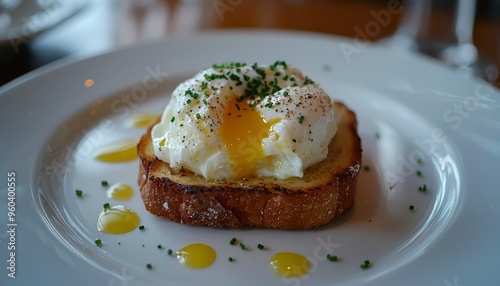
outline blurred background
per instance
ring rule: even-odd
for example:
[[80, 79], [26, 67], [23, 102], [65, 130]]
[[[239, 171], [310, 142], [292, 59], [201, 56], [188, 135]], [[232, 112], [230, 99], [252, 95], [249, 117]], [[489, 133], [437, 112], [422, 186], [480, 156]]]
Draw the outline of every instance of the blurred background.
[[291, 0], [0, 0], [0, 86], [36, 68], [65, 57], [81, 58], [101, 53], [125, 46], [180, 34], [193, 33], [206, 30], [238, 28], [286, 29], [324, 33], [389, 45], [395, 48], [427, 54], [458, 69], [475, 74], [499, 87], [497, 67], [500, 67], [500, 0]]

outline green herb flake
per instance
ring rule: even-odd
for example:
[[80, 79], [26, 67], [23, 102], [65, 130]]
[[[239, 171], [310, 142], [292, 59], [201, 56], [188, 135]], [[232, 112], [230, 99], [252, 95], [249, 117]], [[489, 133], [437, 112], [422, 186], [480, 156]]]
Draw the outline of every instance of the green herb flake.
[[259, 243], [257, 246], [258, 249], [263, 250], [264, 250], [265, 246]]
[[414, 210], [414, 205], [410, 205], [409, 208], [409, 210]]
[[338, 259], [339, 258], [335, 255], [333, 255], [327, 254], [326, 258], [330, 261], [332, 262], [336, 262]]
[[152, 269], [153, 268], [152, 264], [148, 263], [146, 266], [147, 269]]
[[419, 187], [418, 190], [421, 192], [426, 192], [427, 190], [426, 184], [424, 184], [424, 185]]
[[201, 115], [199, 113], [195, 113], [197, 114], [195, 115], [197, 119], [201, 119]]
[[163, 247], [160, 243], [159, 245], [157, 245], [158, 250], [159, 249], [163, 249]]
[[230, 242], [230, 245], [234, 245], [236, 243], [237, 239], [234, 237], [230, 240], [229, 244]]
[[173, 252], [172, 249], [168, 249], [167, 252], [168, 255], [172, 255]]
[[173, 116], [170, 121], [172, 124], [175, 120], [175, 116]]
[[140, 231], [145, 230], [145, 226], [144, 225], [140, 225], [139, 228], [139, 230], [142, 230]]
[[104, 180], [102, 181], [101, 182], [101, 186], [107, 187], [109, 185], [108, 181]]
[[417, 159], [417, 164], [422, 165], [423, 164], [423, 160], [420, 158]]
[[102, 244], [102, 240], [101, 239], [97, 239], [96, 238], [95, 243], [97, 246], [101, 246]]
[[246, 250], [246, 248], [245, 244], [241, 243], [239, 245], [242, 250]]
[[187, 99], [186, 102], [188, 104], [189, 104], [193, 101], [191, 99]]
[[76, 196], [81, 197], [83, 196], [83, 191], [78, 189], [75, 190]]
[[422, 173], [419, 169], [418, 171], [417, 169], [416, 174], [418, 177], [422, 177]]
[[289, 95], [289, 92], [288, 91], [284, 91], [283, 94], [285, 97]]
[[371, 263], [369, 260], [365, 260], [363, 264], [360, 265], [360, 268], [364, 270], [368, 269]]
[[109, 210], [110, 208], [110, 204], [109, 203], [105, 203], [103, 206], [104, 210]]
[[273, 104], [274, 103], [270, 102], [266, 104], [265, 107], [270, 108], [272, 108]]
[[228, 260], [229, 262], [233, 262], [235, 260], [231, 257], [229, 257]]
[[299, 118], [299, 123], [302, 124], [303, 124], [305, 118], [302, 114]]

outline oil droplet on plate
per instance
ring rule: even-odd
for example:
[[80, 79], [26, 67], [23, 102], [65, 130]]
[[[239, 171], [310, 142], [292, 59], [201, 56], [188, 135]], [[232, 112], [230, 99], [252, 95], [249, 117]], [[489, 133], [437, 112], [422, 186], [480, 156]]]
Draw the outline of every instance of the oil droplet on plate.
[[206, 268], [212, 264], [216, 257], [216, 254], [212, 247], [199, 243], [195, 243], [197, 244], [192, 244], [184, 247], [177, 252], [177, 258], [181, 264], [189, 268], [196, 269]]
[[117, 205], [104, 210], [100, 213], [97, 224], [97, 227], [100, 232], [111, 234], [121, 234], [129, 232], [137, 228], [140, 223], [140, 219], [136, 212], [129, 208], [121, 205]]
[[308, 273], [310, 269], [310, 264], [309, 260], [305, 257], [299, 254], [291, 252], [281, 252], [277, 253], [270, 258], [270, 264], [273, 270], [279, 275], [286, 278], [300, 277]]
[[105, 147], [96, 153], [94, 157], [97, 160], [105, 162], [109, 162], [113, 163], [130, 161], [135, 159], [138, 157], [137, 150], [137, 142], [133, 140], [123, 140], [121, 141], [115, 142]]
[[134, 190], [130, 185], [123, 183], [116, 183], [111, 186], [106, 192], [106, 193], [108, 197], [109, 198], [121, 201], [129, 200], [134, 194]]
[[137, 114], [131, 115], [130, 117], [126, 119], [125, 124], [126, 127], [134, 127], [139, 128], [144, 127], [148, 127], [154, 123], [158, 121], [160, 116], [158, 114], [146, 113], [139, 113]]

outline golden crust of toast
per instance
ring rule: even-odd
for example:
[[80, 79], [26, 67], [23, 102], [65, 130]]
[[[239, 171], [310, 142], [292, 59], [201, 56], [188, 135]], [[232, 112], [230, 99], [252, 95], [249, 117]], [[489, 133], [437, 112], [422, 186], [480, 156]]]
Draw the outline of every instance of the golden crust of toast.
[[154, 154], [150, 132], [151, 126], [138, 143], [138, 153], [140, 158], [139, 183], [141, 196], [147, 210], [153, 214], [167, 218], [172, 221], [186, 224], [233, 228], [246, 226], [266, 228], [289, 229], [308, 229], [320, 226], [345, 213], [353, 206], [356, 189], [356, 183], [361, 164], [361, 141], [357, 133], [356, 115], [340, 102], [335, 102], [335, 112], [341, 116], [338, 125], [338, 131], [330, 143], [328, 157], [322, 161], [306, 169], [302, 178], [294, 177], [283, 180], [266, 177], [259, 177], [236, 180], [208, 180], [185, 169], [173, 169], [165, 162], [158, 159]]

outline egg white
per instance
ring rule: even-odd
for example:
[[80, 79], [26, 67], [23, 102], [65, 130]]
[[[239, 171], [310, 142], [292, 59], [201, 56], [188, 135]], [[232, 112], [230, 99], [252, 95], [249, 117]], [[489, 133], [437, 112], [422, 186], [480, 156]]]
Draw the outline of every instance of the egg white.
[[[224, 113], [231, 97], [245, 94], [254, 79], [262, 79], [274, 86], [269, 93], [256, 95], [253, 99], [249, 97], [244, 99], [255, 108], [266, 122], [275, 122], [269, 131], [269, 135], [260, 142], [243, 142], [247, 144], [260, 144], [264, 155], [255, 165], [255, 176], [263, 176], [284, 179], [291, 177], [302, 177], [306, 168], [326, 158], [328, 154], [328, 146], [337, 130], [337, 122], [331, 98], [317, 84], [313, 83], [297, 69], [282, 62], [278, 62], [273, 65], [254, 65], [234, 64], [209, 68], [201, 71], [193, 77], [180, 84], [174, 91], [171, 99], [164, 111], [160, 122], [153, 127], [152, 134], [154, 153], [159, 159], [169, 163], [172, 168], [185, 168], [208, 179], [223, 179], [236, 177], [235, 166], [236, 162], [232, 161], [219, 134]], [[245, 150], [250, 154], [252, 147]]]

